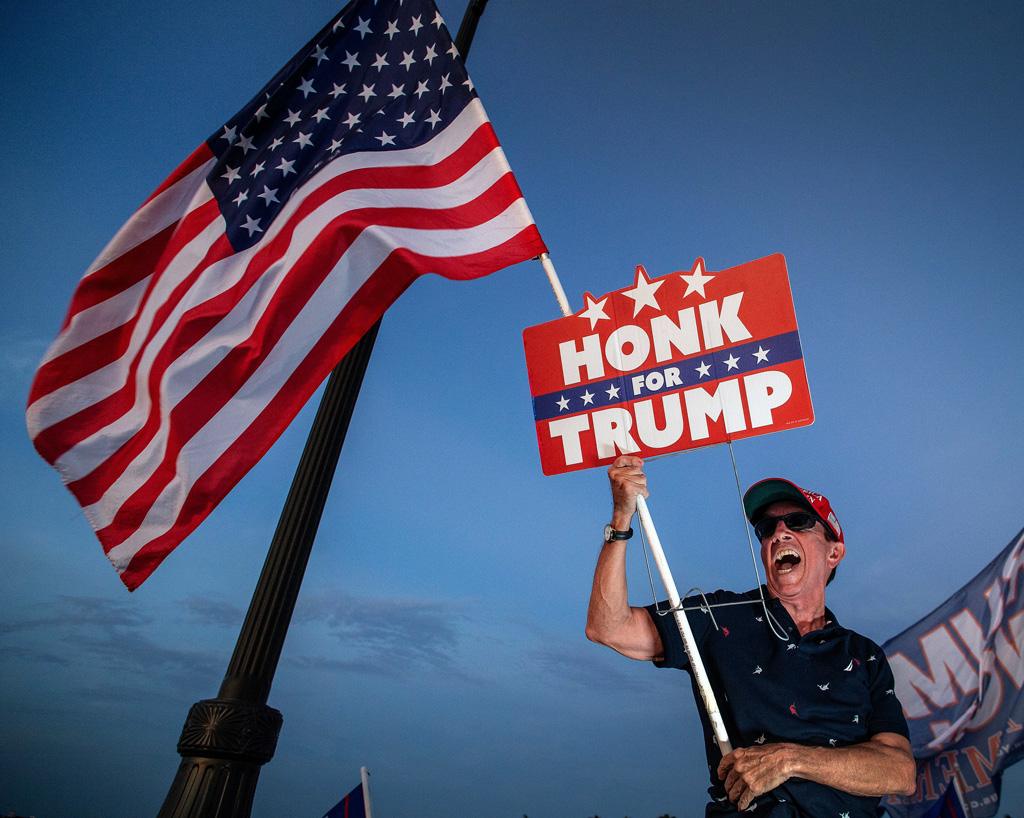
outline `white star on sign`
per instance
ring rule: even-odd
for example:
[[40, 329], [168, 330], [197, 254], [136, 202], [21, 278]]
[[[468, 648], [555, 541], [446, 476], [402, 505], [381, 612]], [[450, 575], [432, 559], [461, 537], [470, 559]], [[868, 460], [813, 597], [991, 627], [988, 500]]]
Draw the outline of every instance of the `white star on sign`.
[[397, 24], [397, 20], [389, 22], [388, 27], [384, 33], [387, 37], [388, 35], [389, 41], [393, 39], [394, 36], [400, 33]]
[[381, 135], [374, 138], [380, 141], [382, 147], [386, 145], [395, 145], [395, 136], [390, 135], [385, 132], [387, 131], [382, 131]]
[[437, 58], [436, 49], [434, 45], [427, 46], [427, 48], [423, 59], [429, 63], [427, 64], [432, 66], [433, 60]]
[[705, 275], [704, 268], [704, 263], [702, 259], [697, 259], [690, 274], [681, 274], [681, 278], [686, 282], [687, 288], [683, 296], [684, 299], [692, 293], [697, 292], [702, 298], [706, 297], [704, 289], [705, 285], [716, 277]]
[[634, 301], [633, 318], [637, 317], [644, 307], [651, 307], [660, 312], [660, 306], [655, 295], [658, 289], [664, 284], [663, 280], [652, 284], [647, 275], [643, 265], [636, 265], [634, 288], [624, 291], [623, 295]]
[[432, 22], [438, 29], [445, 23], [439, 11], [437, 11], [434, 18]]
[[589, 392], [587, 389], [581, 396], [582, 402], [583, 400], [583, 405], [593, 405], [594, 394]]
[[250, 173], [251, 177], [255, 178], [258, 174], [263, 172], [265, 163], [261, 162], [254, 165], [254, 166]]
[[254, 113], [254, 116], [257, 121], [260, 121], [264, 118], [269, 118], [269, 114], [266, 113], [267, 104], [265, 103], [258, 108]]
[[415, 122], [415, 121], [411, 112], [406, 112], [400, 119], [396, 120], [398, 122], [404, 127]]
[[254, 150], [256, 147], [250, 137], [243, 135], [239, 137], [237, 145], [243, 150], [243, 154], [246, 155], [250, 150]]
[[241, 191], [235, 199], [233, 200], [236, 206], [240, 206], [242, 202], [248, 199], [248, 195], [247, 191]]
[[343, 140], [337, 139], [333, 139], [328, 150], [332, 152], [341, 148], [344, 144]]
[[348, 67], [350, 71], [361, 64], [357, 60], [357, 54], [352, 54], [346, 51], [346, 59], [340, 62]]
[[293, 142], [300, 144], [300, 149], [312, 145], [312, 142], [310, 136], [304, 133], [300, 132], [297, 138]]
[[294, 166], [295, 160], [287, 160], [282, 158], [280, 163], [276, 169], [281, 171], [284, 178], [290, 173], [295, 174]]
[[613, 386], [606, 390], [610, 401], [619, 397], [619, 386]]
[[246, 221], [241, 227], [249, 231], [250, 238], [256, 232], [263, 232], [261, 227], [259, 225], [259, 220], [254, 219], [250, 216], [247, 216]]
[[351, 128], [358, 124], [360, 120], [359, 115], [352, 112], [349, 112], [344, 123], [347, 127]]
[[409, 30], [417, 36], [419, 29], [423, 27], [421, 20], [422, 15], [418, 15], [418, 16], [411, 18], [410, 28]]
[[702, 360], [700, 366], [696, 367], [695, 370], [699, 375], [699, 377], [705, 377], [710, 375], [710, 365], [703, 361]]
[[319, 45], [311, 56], [316, 59], [318, 64], [324, 60], [328, 59], [326, 51]]
[[226, 166], [228, 171], [221, 175], [221, 178], [225, 178], [229, 184], [236, 180], [240, 178], [239, 169], [240, 168], [236, 167]]
[[294, 112], [289, 109], [288, 112], [288, 116], [284, 118], [285, 122], [292, 126], [296, 125], [300, 120], [301, 118], [298, 112]]
[[441, 118], [438, 111], [431, 109], [430, 115], [424, 120], [430, 123], [432, 128], [436, 126], [441, 120]]
[[366, 85], [364, 84], [361, 92], [357, 96], [363, 97], [364, 101], [368, 101], [372, 97], [376, 96], [374, 89], [376, 87], [373, 85]]
[[329, 110], [325, 107], [317, 110], [313, 117], [319, 124], [323, 119], [331, 120], [327, 112]]
[[429, 93], [428, 82], [425, 80], [419, 82], [417, 88], [413, 93], [417, 96], [418, 100], [424, 94]]
[[404, 89], [404, 84], [400, 85], [392, 84], [392, 89], [388, 96], [390, 98], [397, 98], [405, 94]]
[[559, 408], [559, 411], [564, 411], [568, 410], [569, 406], [569, 400], [563, 397], [565, 396], [560, 396], [560, 399], [556, 402]]
[[386, 61], [386, 54], [377, 54], [375, 62], [373, 63], [371, 67], [375, 68], [379, 71], [390, 64]]
[[361, 18], [359, 18], [359, 22], [355, 28], [355, 30], [360, 32], [362, 40], [367, 34], [372, 33], [372, 29], [370, 29], [369, 24], [369, 20], [364, 20]]
[[607, 297], [599, 301], [595, 302], [589, 294], [585, 294], [586, 305], [586, 309], [579, 313], [579, 317], [584, 317], [590, 320], [590, 328], [593, 329], [599, 320], [611, 319], [605, 313], [603, 308], [607, 300]]
[[413, 54], [412, 52], [403, 52], [403, 60], [399, 64], [406, 68], [407, 72], [414, 63]]
[[268, 150], [271, 151], [276, 150], [283, 142], [283, 138], [277, 136], [269, 146]]
[[311, 79], [303, 78], [303, 82], [299, 85], [297, 90], [302, 91], [305, 100], [308, 96], [308, 95], [315, 92]]
[[236, 134], [236, 127], [232, 126], [233, 127], [229, 128], [225, 125], [224, 132], [220, 138], [224, 139], [228, 141], [229, 145], [233, 144], [237, 137]]
[[753, 354], [757, 362], [763, 363], [767, 362], [767, 357], [769, 351], [770, 353], [770, 348], [766, 350], [759, 344], [758, 350]]
[[731, 354], [724, 362], [726, 363], [727, 367], [727, 371], [734, 369], [738, 369], [738, 359]]
[[450, 74], [446, 74], [441, 77], [441, 81], [438, 91], [442, 92], [448, 88], [452, 87], [452, 84], [449, 79]]

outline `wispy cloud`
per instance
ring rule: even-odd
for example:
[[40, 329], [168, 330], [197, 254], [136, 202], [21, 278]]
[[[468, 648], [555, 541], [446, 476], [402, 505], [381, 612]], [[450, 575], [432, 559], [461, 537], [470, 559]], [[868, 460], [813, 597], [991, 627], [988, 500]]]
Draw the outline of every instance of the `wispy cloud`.
[[344, 646], [345, 655], [341, 657], [294, 657], [290, 661], [303, 667], [381, 675], [402, 675], [427, 667], [470, 678], [457, 669], [455, 660], [468, 620], [462, 603], [406, 598], [358, 597], [340, 593], [326, 593], [301, 600], [296, 610], [295, 621], [299, 626], [321, 625]]
[[152, 616], [139, 610], [130, 602], [91, 597], [60, 596], [56, 606], [47, 606], [53, 611], [45, 616], [27, 618], [0, 623], [0, 634], [14, 634], [41, 628], [64, 627], [82, 628], [87, 627], [109, 628], [118, 627], [137, 628], [152, 621]]
[[183, 606], [188, 612], [191, 619], [200, 624], [230, 627], [240, 627], [244, 617], [245, 611], [239, 606], [223, 601], [197, 596], [191, 596], [182, 601]]
[[[129, 690], [133, 677], [146, 684], [151, 684], [153, 679], [162, 679], [178, 685], [194, 685], [196, 680], [216, 676], [217, 670], [225, 664], [227, 658], [191, 645], [181, 647], [164, 645], [149, 634], [157, 619], [155, 614], [141, 611], [131, 602], [92, 597], [62, 596], [48, 608], [47, 615], [11, 620], [0, 625], [0, 636], [4, 639], [3, 651], [8, 657], [68, 667], [92, 667], [118, 672], [118, 689]], [[39, 639], [39, 632], [45, 633], [46, 639]]]

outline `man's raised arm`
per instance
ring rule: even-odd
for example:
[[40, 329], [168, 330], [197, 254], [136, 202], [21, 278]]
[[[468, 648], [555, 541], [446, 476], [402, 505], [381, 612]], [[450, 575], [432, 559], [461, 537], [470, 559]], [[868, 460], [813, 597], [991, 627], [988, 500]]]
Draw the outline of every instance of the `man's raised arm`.
[[[626, 576], [626, 540], [613, 540], [604, 544], [597, 562], [588, 610], [586, 633], [588, 639], [603, 644], [632, 659], [649, 660], [662, 657], [663, 647], [655, 625], [645, 609], [629, 606]], [[642, 459], [630, 456], [619, 456], [608, 470], [613, 503], [612, 528], [621, 531], [627, 530], [636, 508], [636, 497], [641, 494], [648, 497], [647, 483]]]

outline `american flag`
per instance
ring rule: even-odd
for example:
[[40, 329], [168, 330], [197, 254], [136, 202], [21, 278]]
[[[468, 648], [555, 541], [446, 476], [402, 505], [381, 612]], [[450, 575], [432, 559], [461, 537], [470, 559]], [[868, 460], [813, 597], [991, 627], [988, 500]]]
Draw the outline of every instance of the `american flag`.
[[74, 494], [126, 587], [133, 590], [191, 532], [268, 449], [329, 372], [417, 276], [431, 271], [455, 280], [478, 277], [545, 252], [545, 247], [443, 20], [432, 0], [360, 0], [350, 3], [243, 108], [186, 159], [124, 225], [79, 282], [60, 333], [39, 366], [29, 397], [26, 422], [34, 444]]

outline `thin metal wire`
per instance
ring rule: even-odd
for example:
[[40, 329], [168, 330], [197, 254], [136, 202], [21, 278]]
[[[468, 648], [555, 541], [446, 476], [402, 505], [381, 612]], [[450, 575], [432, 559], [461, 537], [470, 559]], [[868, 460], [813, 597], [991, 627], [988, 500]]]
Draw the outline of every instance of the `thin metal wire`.
[[727, 443], [732, 465], [739, 503], [739, 507], [743, 529], [746, 534], [748, 546], [760, 597], [760, 601], [769, 623], [770, 628], [775, 636], [779, 639], [785, 641], [789, 641], [789, 636], [784, 628], [771, 613], [767, 607], [761, 578], [750, 532], [743, 504], [743, 493], [733, 446], [730, 438]]
[[716, 631], [720, 629], [711, 608], [743, 603], [721, 603], [714, 605], [709, 604], [705, 594], [700, 588], [695, 586], [688, 591], [686, 596], [690, 595], [692, 591], [697, 591], [702, 598], [704, 605], [687, 607], [682, 605], [682, 598], [679, 605], [662, 610], [658, 601], [654, 585], [649, 559], [646, 539], [643, 527], [639, 526], [643, 553], [654, 605], [656, 613], [660, 616], [665, 616], [679, 610], [685, 611], [700, 610], [707, 612], [711, 618], [712, 623]]

